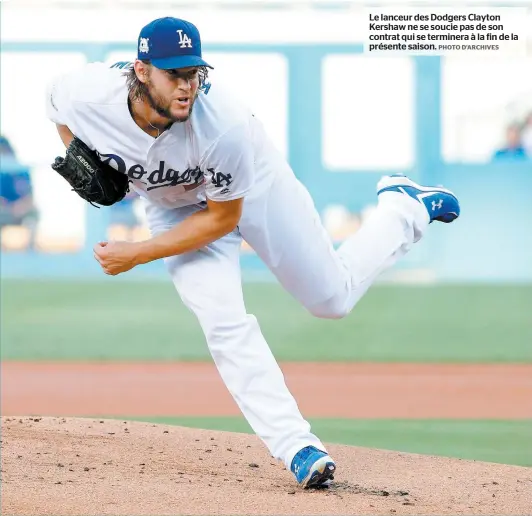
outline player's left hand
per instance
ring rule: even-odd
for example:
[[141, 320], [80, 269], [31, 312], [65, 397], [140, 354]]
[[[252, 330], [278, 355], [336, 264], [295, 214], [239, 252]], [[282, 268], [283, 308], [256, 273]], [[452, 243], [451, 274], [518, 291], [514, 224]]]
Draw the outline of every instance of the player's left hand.
[[105, 274], [112, 275], [116, 275], [127, 271], [139, 264], [137, 257], [137, 247], [135, 243], [127, 242], [100, 242], [94, 246], [94, 257], [100, 264]]

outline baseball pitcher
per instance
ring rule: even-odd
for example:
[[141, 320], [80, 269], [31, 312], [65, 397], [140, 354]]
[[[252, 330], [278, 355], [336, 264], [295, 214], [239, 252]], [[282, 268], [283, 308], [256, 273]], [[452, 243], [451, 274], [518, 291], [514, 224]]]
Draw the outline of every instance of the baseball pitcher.
[[377, 185], [378, 205], [370, 219], [336, 251], [321, 222], [310, 195], [268, 137], [260, 121], [238, 99], [238, 80], [231, 92], [207, 81], [210, 65], [203, 60], [199, 30], [189, 21], [168, 17], [151, 21], [139, 34], [135, 62], [110, 66], [92, 62], [78, 71], [58, 77], [50, 86], [47, 96], [47, 116], [55, 123], [66, 150], [66, 157], [57, 157], [52, 166], [82, 198], [96, 205], [109, 206], [123, 199], [130, 187], [142, 196], [152, 237], [142, 242], [98, 242], [93, 253], [105, 274], [121, 274], [138, 265], [162, 259], [184, 304], [196, 315], [220, 375], [251, 427], [265, 444], [273, 457], [283, 461], [301, 486], [312, 487], [330, 483], [337, 466], [301, 414], [255, 317], [247, 312], [243, 297], [239, 259], [243, 238], [271, 270], [283, 287], [315, 317], [335, 319], [347, 316], [377, 277], [403, 256], [423, 236], [432, 221], [451, 222], [459, 216], [458, 200], [448, 189], [421, 186], [403, 176], [384, 176]]

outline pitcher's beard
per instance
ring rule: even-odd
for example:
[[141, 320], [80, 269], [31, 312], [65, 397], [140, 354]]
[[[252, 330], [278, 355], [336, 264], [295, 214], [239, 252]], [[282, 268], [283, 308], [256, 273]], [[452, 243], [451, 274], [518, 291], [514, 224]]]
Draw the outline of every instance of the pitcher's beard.
[[187, 115], [177, 117], [173, 115], [169, 107], [164, 105], [160, 98], [156, 94], [152, 94], [149, 88], [146, 95], [146, 99], [151, 107], [161, 116], [167, 119], [172, 123], [181, 123], [186, 121], [190, 118], [193, 108], [196, 99], [198, 94], [197, 93], [192, 101], [188, 111]]

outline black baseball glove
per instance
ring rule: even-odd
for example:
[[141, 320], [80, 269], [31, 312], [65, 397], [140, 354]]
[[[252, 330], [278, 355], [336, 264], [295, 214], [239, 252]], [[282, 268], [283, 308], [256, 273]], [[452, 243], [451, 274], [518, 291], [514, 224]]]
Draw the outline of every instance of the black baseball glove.
[[105, 206], [109, 206], [121, 201], [129, 190], [129, 183], [128, 176], [119, 172], [109, 165], [102, 162], [95, 151], [91, 150], [86, 144], [75, 136], [67, 149], [65, 158], [57, 157], [51, 167], [63, 177], [80, 197], [94, 205], [99, 204]]

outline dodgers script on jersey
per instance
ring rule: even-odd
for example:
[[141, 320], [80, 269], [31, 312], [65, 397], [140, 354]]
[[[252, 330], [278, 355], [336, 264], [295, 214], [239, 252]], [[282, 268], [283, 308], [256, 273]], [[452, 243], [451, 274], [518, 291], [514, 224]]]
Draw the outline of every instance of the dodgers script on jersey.
[[49, 87], [47, 95], [47, 115], [53, 122], [68, 126], [73, 133], [92, 149], [98, 152], [100, 159], [128, 176], [134, 188], [140, 195], [165, 208], [175, 208], [204, 202], [208, 198], [215, 201], [226, 201], [257, 194], [268, 188], [275, 176], [284, 169], [283, 158], [267, 137], [261, 123], [253, 116], [252, 112], [219, 84], [208, 89], [208, 93], [200, 91], [194, 105], [191, 117], [186, 122], [174, 124], [158, 138], [154, 138], [143, 131], [132, 118], [128, 108], [128, 90], [123, 69], [102, 63], [90, 63], [80, 70], [58, 77]]

